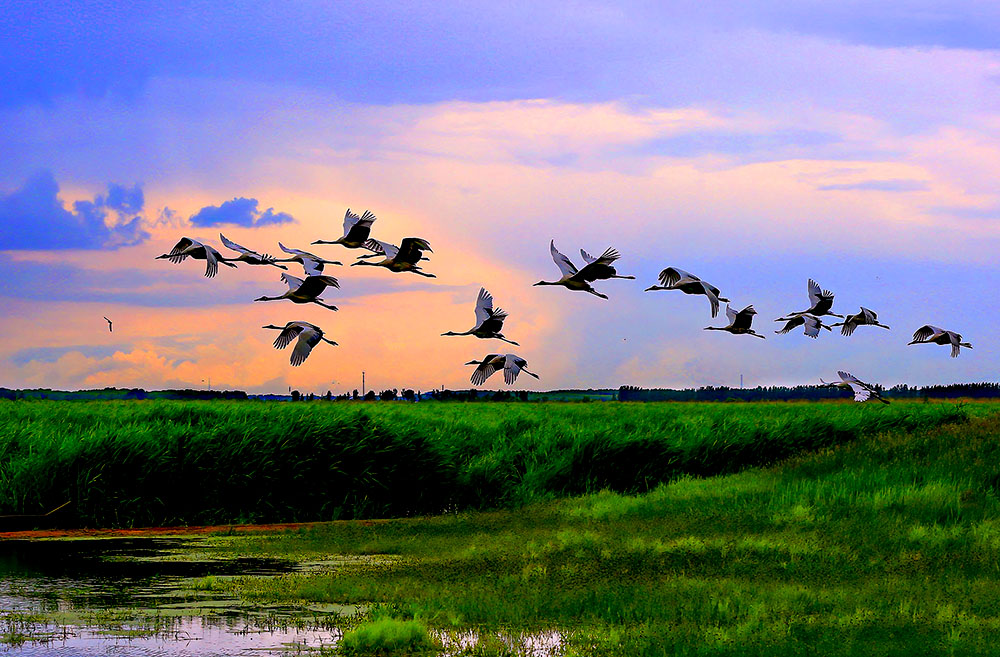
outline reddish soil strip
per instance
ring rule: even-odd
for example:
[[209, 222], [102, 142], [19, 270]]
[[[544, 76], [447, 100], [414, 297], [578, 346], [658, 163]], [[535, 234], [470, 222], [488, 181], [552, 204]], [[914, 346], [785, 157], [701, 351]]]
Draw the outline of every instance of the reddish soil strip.
[[145, 537], [188, 535], [221, 534], [267, 532], [276, 532], [306, 528], [329, 523], [312, 522], [304, 523], [248, 524], [175, 527], [157, 527], [133, 529], [68, 529], [34, 530], [0, 532], [0, 540], [11, 539], [86, 538]]

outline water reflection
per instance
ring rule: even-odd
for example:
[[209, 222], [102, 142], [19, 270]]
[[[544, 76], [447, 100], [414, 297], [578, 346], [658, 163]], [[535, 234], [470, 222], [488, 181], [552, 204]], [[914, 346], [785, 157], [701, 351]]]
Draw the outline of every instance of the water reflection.
[[[22, 657], [47, 656], [83, 657], [115, 655], [170, 657], [299, 654], [334, 648], [341, 638], [344, 620], [365, 611], [363, 607], [348, 605], [250, 605], [216, 591], [192, 590], [190, 578], [248, 575], [270, 576], [297, 571], [370, 563], [371, 558], [345, 556], [334, 561], [299, 563], [272, 559], [192, 559], [193, 554], [207, 554], [204, 538], [111, 538], [49, 541], [0, 541], [0, 653]], [[484, 633], [468, 632], [432, 632], [445, 657], [484, 647], [482, 643], [502, 646], [504, 653], [537, 657], [556, 655], [564, 652], [560, 633]]]
[[190, 554], [203, 540], [176, 538], [138, 539], [136, 538], [58, 541], [0, 541], [0, 653], [23, 655], [100, 655], [115, 654], [167, 656], [204, 655], [277, 654], [331, 646], [342, 636], [334, 623], [358, 608], [343, 608], [327, 614], [310, 613], [308, 622], [300, 609], [292, 607], [252, 607], [215, 592], [190, 590], [189, 579], [198, 577], [248, 575], [265, 576], [291, 572], [297, 567], [291, 562], [269, 559], [192, 560], [176, 558], [180, 553]]

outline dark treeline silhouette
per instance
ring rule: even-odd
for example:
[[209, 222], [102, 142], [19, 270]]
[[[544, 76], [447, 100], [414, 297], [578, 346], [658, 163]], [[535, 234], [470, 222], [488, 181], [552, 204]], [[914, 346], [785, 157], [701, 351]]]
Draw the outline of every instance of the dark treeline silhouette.
[[896, 385], [886, 391], [889, 396], [901, 398], [920, 398], [924, 397], [933, 398], [1000, 398], [1000, 383], [983, 382], [979, 383], [969, 383], [946, 385], [939, 385], [920, 387], [910, 387], [905, 384]]
[[[851, 393], [840, 389], [812, 385], [788, 387], [781, 386], [746, 388], [714, 387], [710, 386], [694, 389], [645, 389], [634, 386], [620, 386], [618, 394], [619, 401], [788, 401], [851, 398]], [[916, 387], [900, 384], [886, 390], [878, 385], [872, 386], [888, 398], [1000, 398], [1000, 383], [973, 383]]]
[[[108, 388], [92, 390], [64, 391], [45, 389], [10, 389], [0, 387], [0, 399], [17, 400], [23, 399], [72, 400], [133, 400], [156, 399], [195, 400], [240, 400], [314, 402], [349, 401], [534, 401], [574, 399], [580, 401], [591, 400], [587, 393], [592, 393], [595, 400], [614, 400], [616, 395], [608, 391], [563, 390], [535, 393], [524, 390], [513, 391], [465, 390], [434, 390], [420, 394], [412, 389], [388, 389], [377, 392], [371, 389], [361, 396], [357, 390], [335, 396], [329, 391], [324, 394], [304, 393], [294, 390], [288, 395], [251, 395], [239, 390], [205, 390], [179, 389], [152, 391], [140, 389]], [[844, 399], [851, 398], [850, 393], [844, 390], [813, 385], [788, 387], [784, 386], [746, 388], [715, 387], [711, 386], [685, 389], [647, 389], [625, 385], [617, 390], [617, 401], [798, 401]], [[991, 399], [1000, 398], [1000, 383], [982, 382], [916, 387], [900, 384], [887, 389], [875, 384], [876, 389], [890, 399], [923, 398], [953, 399], [958, 398]]]
[[238, 390], [212, 390], [174, 389], [149, 391], [139, 388], [128, 389], [110, 387], [101, 389], [73, 391], [66, 391], [46, 389], [14, 389], [0, 388], [0, 399], [17, 400], [22, 399], [75, 400], [79, 401], [98, 400], [132, 400], [155, 399], [194, 400], [245, 400], [249, 398], [246, 392]]

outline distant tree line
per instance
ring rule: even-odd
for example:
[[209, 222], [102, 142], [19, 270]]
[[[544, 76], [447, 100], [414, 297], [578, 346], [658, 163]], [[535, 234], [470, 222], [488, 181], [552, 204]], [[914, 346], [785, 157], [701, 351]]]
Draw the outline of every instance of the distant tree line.
[[[646, 389], [628, 385], [619, 387], [618, 397], [619, 401], [786, 401], [835, 399], [851, 397], [848, 392], [840, 389], [817, 386], [778, 386], [747, 388], [716, 387], [710, 386], [677, 390], [673, 389]], [[911, 387], [903, 383], [886, 389], [876, 384], [874, 388], [891, 398], [1000, 398], [1000, 383], [985, 383], [976, 383]]]

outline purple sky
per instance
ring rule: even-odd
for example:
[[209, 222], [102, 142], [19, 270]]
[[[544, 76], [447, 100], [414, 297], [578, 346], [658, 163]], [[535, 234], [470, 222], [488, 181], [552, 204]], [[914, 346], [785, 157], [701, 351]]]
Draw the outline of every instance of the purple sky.
[[[0, 2], [0, 300], [7, 311], [0, 315], [0, 386], [78, 388], [101, 386], [223, 386], [258, 391], [352, 389], [365, 369], [370, 387], [467, 386], [470, 372], [462, 363], [508, 348], [500, 342], [438, 336], [470, 328], [480, 285], [510, 314], [504, 332], [542, 379], [534, 387], [738, 385], [813, 383], [843, 369], [884, 385], [996, 380], [1000, 357], [995, 344], [1000, 208], [1000, 5], [985, 2], [697, 3], [248, 3], [234, 9], [213, 3]], [[350, 263], [359, 252], [308, 243], [337, 236], [347, 207], [378, 214], [373, 235], [389, 242], [416, 235], [432, 242], [431, 280], [369, 268], [333, 268], [343, 287], [329, 296], [340, 312], [279, 302], [253, 305], [251, 299], [284, 291], [274, 268], [226, 269], [209, 281], [199, 261], [175, 266], [155, 258], [185, 234], [219, 245], [219, 231], [242, 244], [275, 254], [278, 241]], [[872, 308], [893, 331], [860, 328], [852, 337], [773, 335], [774, 317], [806, 307], [806, 280], [811, 277], [836, 294], [835, 312]], [[701, 330], [713, 324], [706, 299], [673, 292], [643, 293], [661, 269], [672, 264], [706, 278], [740, 307], [753, 302], [764, 341]], [[530, 284], [559, 277], [547, 251], [550, 238], [572, 260], [614, 245], [622, 254], [618, 269], [639, 279], [595, 283], [610, 299]], [[292, 368], [261, 325], [299, 319], [322, 325], [339, 346], [320, 345], [302, 367]], [[952, 360], [944, 346], [906, 346], [912, 332], [926, 322], [959, 331], [975, 348]], [[117, 321], [109, 335], [103, 315]]]

